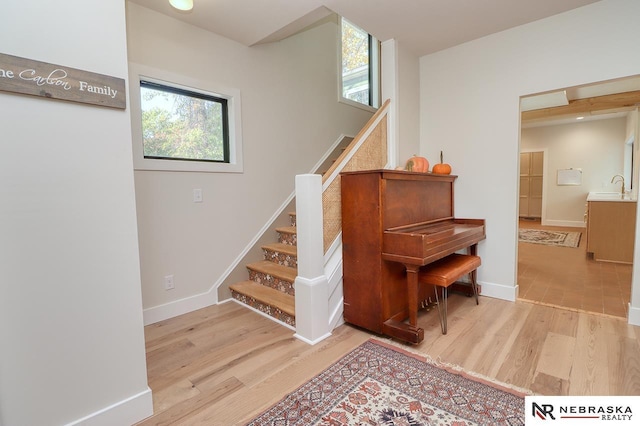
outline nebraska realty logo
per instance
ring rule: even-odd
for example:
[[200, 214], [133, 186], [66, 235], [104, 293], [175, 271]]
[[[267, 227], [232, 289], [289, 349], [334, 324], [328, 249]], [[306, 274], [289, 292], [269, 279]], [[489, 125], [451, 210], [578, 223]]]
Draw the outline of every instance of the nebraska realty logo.
[[[546, 424], [570, 424], [574, 425], [593, 424], [600, 422], [611, 424], [623, 423], [628, 425], [636, 424], [640, 416], [640, 397], [623, 397], [619, 396], [613, 397], [608, 396], [596, 397], [581, 397], [573, 396], [561, 397], [525, 396], [525, 425]], [[634, 413], [638, 413], [639, 417], [635, 417]]]

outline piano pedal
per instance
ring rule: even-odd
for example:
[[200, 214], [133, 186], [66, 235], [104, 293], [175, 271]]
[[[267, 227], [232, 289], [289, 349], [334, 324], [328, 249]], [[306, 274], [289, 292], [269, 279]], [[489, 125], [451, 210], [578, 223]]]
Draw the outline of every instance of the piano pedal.
[[420, 302], [420, 309], [424, 309], [428, 311], [432, 308], [436, 306], [437, 306], [437, 302], [433, 302], [430, 296], [428, 299], [426, 299]]

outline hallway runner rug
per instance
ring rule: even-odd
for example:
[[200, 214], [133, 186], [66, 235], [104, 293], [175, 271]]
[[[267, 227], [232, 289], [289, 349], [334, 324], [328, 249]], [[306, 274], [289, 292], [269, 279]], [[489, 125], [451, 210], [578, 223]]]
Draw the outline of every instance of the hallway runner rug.
[[524, 425], [524, 394], [516, 390], [490, 383], [459, 371], [437, 365], [424, 357], [376, 340], [371, 339], [348, 354], [251, 421], [248, 425], [292, 426], [297, 425], [404, 425], [408, 426], [431, 425], [465, 426], [478, 425]]
[[569, 247], [576, 248], [579, 246], [581, 236], [581, 232], [554, 231], [534, 229], [519, 229], [519, 242], [523, 242], [553, 246]]

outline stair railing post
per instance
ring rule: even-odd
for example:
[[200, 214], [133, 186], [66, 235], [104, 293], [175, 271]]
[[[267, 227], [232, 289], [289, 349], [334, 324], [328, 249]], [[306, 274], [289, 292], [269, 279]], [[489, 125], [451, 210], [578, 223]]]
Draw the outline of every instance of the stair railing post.
[[329, 303], [328, 280], [324, 273], [323, 220], [322, 197], [322, 176], [315, 174], [297, 175], [295, 180], [298, 276], [295, 281], [295, 293], [296, 337], [310, 344], [314, 344], [330, 336], [329, 323]]

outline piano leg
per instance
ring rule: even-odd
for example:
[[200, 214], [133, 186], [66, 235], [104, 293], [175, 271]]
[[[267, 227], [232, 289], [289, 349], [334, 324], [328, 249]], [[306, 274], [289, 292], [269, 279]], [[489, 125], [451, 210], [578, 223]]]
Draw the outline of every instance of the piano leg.
[[477, 279], [476, 270], [475, 270], [470, 273], [471, 277], [471, 282], [475, 298], [476, 303], [478, 306], [479, 302], [478, 297], [478, 292]]
[[405, 265], [407, 274], [408, 293], [408, 301], [409, 321], [410, 325], [417, 328], [418, 306], [419, 303], [418, 298], [418, 285], [419, 287], [418, 273], [420, 269], [420, 266], [412, 265]]
[[[478, 296], [477, 275], [477, 271], [475, 268], [470, 274], [471, 282], [476, 302], [477, 306], [479, 303]], [[472, 245], [468, 248], [468, 253], [471, 255], [477, 255], [477, 248], [478, 244], [477, 243]]]
[[400, 321], [405, 318], [391, 318], [383, 323], [383, 333], [397, 338], [406, 342], [417, 344], [421, 342], [424, 338], [424, 330], [417, 325], [419, 299], [418, 301], [419, 290], [418, 275], [421, 266], [406, 264], [407, 280], [407, 300], [409, 316], [409, 324]]

